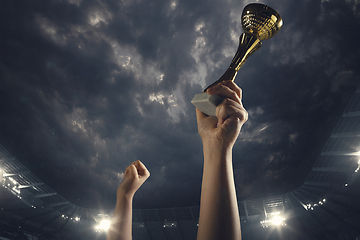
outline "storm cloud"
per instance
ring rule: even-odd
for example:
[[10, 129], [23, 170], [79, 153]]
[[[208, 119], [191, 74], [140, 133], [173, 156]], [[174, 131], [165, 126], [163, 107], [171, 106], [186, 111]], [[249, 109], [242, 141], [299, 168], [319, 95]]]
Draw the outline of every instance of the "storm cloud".
[[[134, 208], [155, 208], [199, 205], [202, 168], [202, 147], [196, 124], [195, 109], [190, 102], [194, 95], [219, 78], [227, 68], [237, 49], [239, 36], [243, 32], [240, 20], [242, 9], [251, 1], [204, 1], [176, 0], [168, 1], [92, 0], [40, 1], [2, 1], [0, 9], [0, 125], [0, 143], [39, 178], [71, 202], [84, 207], [114, 207], [115, 193], [126, 166], [139, 158], [148, 168], [152, 175], [135, 197]], [[252, 55], [237, 74], [236, 82], [243, 90], [243, 103], [249, 113], [249, 120], [244, 127], [234, 150], [234, 170], [239, 200], [279, 194], [294, 190], [303, 182], [358, 84], [360, 78], [358, 41], [360, 25], [359, 4], [358, 0], [340, 1], [293, 1], [266, 0], [262, 2], [278, 10], [285, 24], [276, 36], [263, 42], [261, 49]]]

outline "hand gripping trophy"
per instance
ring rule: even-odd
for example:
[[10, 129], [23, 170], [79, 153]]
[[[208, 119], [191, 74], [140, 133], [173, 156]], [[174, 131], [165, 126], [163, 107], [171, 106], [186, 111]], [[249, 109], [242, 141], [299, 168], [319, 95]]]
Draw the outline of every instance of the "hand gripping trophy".
[[223, 81], [228, 80], [234, 81], [238, 70], [239, 70], [251, 54], [258, 50], [262, 45], [261, 41], [266, 40], [274, 36], [279, 31], [283, 24], [282, 18], [280, 16], [275, 10], [266, 5], [257, 3], [253, 3], [246, 6], [243, 10], [241, 20], [244, 33], [241, 34], [239, 46], [235, 55], [227, 71], [217, 81], [210, 85], [201, 93], [195, 95], [191, 102], [202, 112], [210, 116], [215, 116], [216, 106], [220, 104], [223, 99], [216, 95], [210, 95], [206, 93], [207, 89]]

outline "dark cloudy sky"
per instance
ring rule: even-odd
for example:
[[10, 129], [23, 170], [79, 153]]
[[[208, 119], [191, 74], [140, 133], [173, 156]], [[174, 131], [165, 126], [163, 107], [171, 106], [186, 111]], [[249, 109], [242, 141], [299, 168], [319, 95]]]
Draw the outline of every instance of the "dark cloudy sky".
[[[216, 80], [224, 73], [237, 49], [239, 36], [243, 32], [240, 21], [241, 11], [250, 1], [216, 0], [41, 0], [21, 1], [3, 0], [0, 5], [0, 143], [22, 163], [47, 184], [71, 202], [84, 207], [114, 207], [116, 189], [122, 178], [124, 169], [133, 161], [141, 159], [151, 172], [151, 177], [136, 195], [134, 208], [154, 208], [199, 205], [202, 168], [202, 155], [201, 140], [197, 133], [195, 110], [190, 101], [194, 95]], [[249, 118], [234, 149], [234, 169], [239, 200], [285, 193], [300, 186], [319, 154], [360, 80], [359, 56], [360, 4], [358, 0], [305, 0], [263, 0], [283, 17], [284, 26], [274, 38], [263, 42], [261, 49], [252, 55], [238, 73], [236, 81], [243, 90], [243, 102], [249, 113]]]

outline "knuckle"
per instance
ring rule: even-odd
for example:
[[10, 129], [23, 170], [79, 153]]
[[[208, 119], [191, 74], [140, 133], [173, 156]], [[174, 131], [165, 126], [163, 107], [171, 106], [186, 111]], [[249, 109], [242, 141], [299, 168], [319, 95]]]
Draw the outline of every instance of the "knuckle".
[[225, 98], [222, 103], [225, 105], [228, 105], [230, 102], [231, 101], [227, 98]]
[[243, 120], [245, 123], [248, 119], [248, 112], [245, 110], [243, 110]]
[[233, 92], [232, 90], [231, 95], [234, 100], [238, 98], [238, 96], [236, 92], [234, 90]]

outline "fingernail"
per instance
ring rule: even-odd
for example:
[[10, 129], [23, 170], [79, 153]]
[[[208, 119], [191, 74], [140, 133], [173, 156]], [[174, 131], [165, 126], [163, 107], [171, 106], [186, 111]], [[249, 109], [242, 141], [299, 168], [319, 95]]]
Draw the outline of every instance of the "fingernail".
[[214, 89], [214, 87], [211, 87], [207, 89], [208, 92], [212, 92]]

